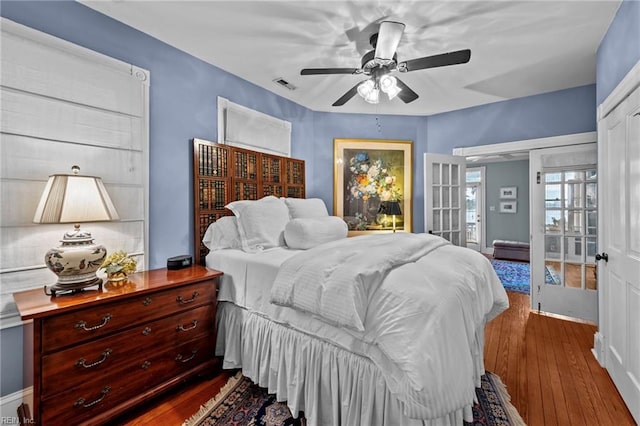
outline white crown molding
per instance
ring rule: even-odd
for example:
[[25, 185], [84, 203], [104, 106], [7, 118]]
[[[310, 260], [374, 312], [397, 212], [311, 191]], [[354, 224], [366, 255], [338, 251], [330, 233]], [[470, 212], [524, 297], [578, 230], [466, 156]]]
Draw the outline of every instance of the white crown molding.
[[599, 121], [604, 118], [637, 87], [640, 86], [640, 59], [632, 69], [628, 72], [620, 83], [616, 87], [598, 107], [598, 115], [597, 120]]

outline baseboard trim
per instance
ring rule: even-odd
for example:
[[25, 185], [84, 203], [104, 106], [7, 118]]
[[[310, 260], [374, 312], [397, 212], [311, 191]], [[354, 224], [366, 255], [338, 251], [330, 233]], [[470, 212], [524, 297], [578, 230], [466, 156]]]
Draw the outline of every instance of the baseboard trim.
[[[33, 407], [33, 387], [29, 387], [1, 397], [0, 398], [0, 419], [3, 419], [3, 425], [5, 421], [12, 424], [20, 424], [18, 416], [18, 407], [23, 403], [27, 404], [31, 407]], [[15, 419], [15, 423], [11, 421]]]
[[595, 358], [597, 360], [601, 367], [606, 368], [605, 364], [603, 348], [603, 336], [598, 330], [594, 335], [594, 346], [591, 351]]
[[23, 326], [27, 322], [29, 322], [33, 320], [22, 321], [19, 313], [15, 312], [16, 313], [5, 314], [7, 315], [0, 316], [0, 330], [16, 327]]

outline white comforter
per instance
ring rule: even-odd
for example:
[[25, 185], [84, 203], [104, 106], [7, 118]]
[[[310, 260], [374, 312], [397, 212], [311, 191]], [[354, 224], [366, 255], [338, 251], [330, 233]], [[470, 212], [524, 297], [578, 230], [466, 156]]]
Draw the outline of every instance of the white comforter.
[[391, 391], [402, 402], [405, 415], [415, 418], [437, 418], [472, 404], [483, 368], [481, 364], [483, 345], [481, 330], [485, 323], [508, 307], [507, 296], [489, 261], [479, 253], [452, 245], [433, 235], [404, 233], [355, 237], [321, 245], [296, 255], [284, 262], [271, 290], [272, 302], [298, 310], [308, 312], [332, 325], [341, 324], [363, 344], [359, 350], [379, 366]]

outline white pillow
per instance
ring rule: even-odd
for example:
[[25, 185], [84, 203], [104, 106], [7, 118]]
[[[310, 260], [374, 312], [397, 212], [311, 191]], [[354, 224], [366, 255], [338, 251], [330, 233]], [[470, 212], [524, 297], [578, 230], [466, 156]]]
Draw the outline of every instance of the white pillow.
[[226, 207], [232, 211], [237, 219], [238, 229], [243, 251], [253, 253], [275, 247], [284, 245], [284, 229], [289, 220], [289, 211], [283, 200], [273, 196], [269, 196], [255, 201], [248, 201], [246, 200], [229, 203]]
[[284, 198], [284, 201], [288, 208], [291, 219], [302, 218], [306, 218], [325, 217], [329, 216], [326, 206], [323, 200], [318, 198], [301, 199], [299, 198]]
[[284, 232], [284, 237], [288, 247], [294, 249], [301, 249], [305, 250], [324, 243], [340, 239], [347, 237], [348, 229], [346, 222], [341, 217], [331, 216], [317, 218], [302, 218], [292, 219], [286, 226]]
[[209, 250], [218, 250], [230, 248], [235, 249], [241, 249], [241, 241], [237, 225], [237, 219], [233, 216], [225, 216], [220, 218], [209, 226], [204, 234], [202, 242]]

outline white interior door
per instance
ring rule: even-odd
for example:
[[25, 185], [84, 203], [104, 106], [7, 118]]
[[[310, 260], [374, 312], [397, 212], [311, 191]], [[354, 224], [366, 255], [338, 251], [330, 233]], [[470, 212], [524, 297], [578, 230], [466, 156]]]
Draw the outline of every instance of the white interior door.
[[634, 92], [598, 123], [599, 141], [599, 172], [603, 177], [601, 182], [602, 196], [600, 202], [602, 213], [600, 240], [600, 261], [598, 267], [602, 291], [599, 299], [601, 308], [599, 330], [604, 348], [604, 364], [630, 410], [636, 422], [640, 423], [640, 88], [636, 88]]
[[466, 246], [466, 232], [465, 181], [466, 157], [424, 153], [424, 158], [425, 232], [443, 237], [455, 245]]
[[597, 230], [597, 145], [593, 143], [573, 146], [535, 150], [530, 151], [531, 213], [531, 294], [533, 307], [541, 311], [597, 322], [597, 281], [596, 264]]

